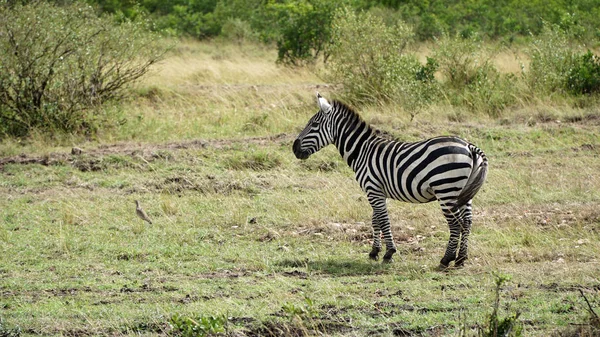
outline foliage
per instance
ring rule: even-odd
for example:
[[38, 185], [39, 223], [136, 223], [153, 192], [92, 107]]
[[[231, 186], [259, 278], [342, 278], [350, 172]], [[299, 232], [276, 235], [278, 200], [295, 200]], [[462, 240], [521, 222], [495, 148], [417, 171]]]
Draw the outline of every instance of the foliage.
[[161, 59], [164, 53], [154, 38], [146, 34], [145, 23], [128, 21], [118, 24], [110, 17], [97, 17], [91, 7], [78, 4], [60, 7], [43, 2], [0, 8], [0, 119], [2, 123], [1, 133], [22, 137], [34, 130], [92, 133], [103, 119], [111, 117], [94, 114], [94, 109], [109, 101], [122, 98], [128, 85], [148, 72], [151, 66]]
[[500, 74], [493, 64], [492, 59], [493, 52], [475, 35], [465, 38], [459, 35], [452, 37], [446, 35], [436, 41], [434, 56], [439, 65], [440, 73], [443, 79], [442, 91], [452, 105], [465, 106], [474, 111], [482, 111], [497, 117], [505, 108], [513, 103], [515, 86], [507, 82], [514, 79], [509, 76]]
[[443, 32], [468, 36], [473, 32], [478, 32], [486, 37], [495, 38], [505, 38], [510, 41], [516, 36], [536, 35], [542, 32], [544, 20], [554, 24], [560, 24], [566, 27], [575, 25], [583, 28], [587, 32], [579, 36], [586, 39], [597, 38], [599, 31], [597, 18], [600, 14], [600, 9], [593, 0], [584, 0], [569, 2], [558, 0], [526, 0], [504, 1], [485, 0], [471, 1], [450, 1], [436, 0], [430, 1], [408, 0], [382, 0], [369, 2], [391, 8], [396, 9], [401, 18], [415, 27], [416, 36], [421, 40], [442, 36]]
[[520, 315], [518, 311], [501, 319], [499, 316], [500, 300], [500, 294], [502, 286], [505, 282], [510, 280], [510, 277], [504, 275], [496, 274], [495, 277], [495, 297], [493, 306], [493, 310], [488, 319], [489, 319], [487, 326], [479, 329], [479, 335], [483, 337], [515, 336], [516, 337], [521, 336], [523, 328], [522, 324], [518, 319]]
[[225, 332], [227, 325], [227, 316], [207, 316], [201, 315], [195, 318], [176, 314], [171, 317], [170, 322], [171, 326], [175, 332], [184, 337], [202, 337]]
[[597, 56], [589, 50], [585, 53], [580, 53], [577, 46], [573, 46], [572, 39], [573, 39], [572, 30], [568, 31], [557, 25], [546, 24], [541, 35], [534, 38], [528, 51], [531, 62], [528, 70], [524, 72], [524, 77], [532, 92], [541, 95], [555, 92], [568, 93], [575, 95], [590, 94], [600, 91], [600, 62]]
[[395, 101], [399, 103], [412, 113], [420, 110], [434, 99], [437, 87], [433, 74], [437, 68], [436, 60], [429, 60], [426, 66], [421, 65], [415, 56], [407, 52], [407, 47], [413, 37], [412, 29], [402, 22], [398, 22], [392, 26], [387, 26], [381, 18], [375, 16], [368, 12], [357, 13], [346, 7], [337, 11], [332, 28], [331, 56], [327, 71], [327, 75], [333, 82], [342, 84], [347, 100], [354, 103], [370, 103]]
[[287, 315], [290, 320], [298, 319], [300, 320], [309, 319], [317, 316], [318, 312], [315, 305], [313, 300], [306, 295], [304, 298], [304, 303], [301, 305], [296, 305], [293, 303], [287, 302], [282, 305], [283, 312]]
[[218, 35], [220, 33], [222, 24], [215, 16], [213, 12], [214, 8], [206, 9], [200, 9], [199, 6], [205, 3], [205, 1], [188, 1], [184, 4], [178, 4], [173, 6], [168, 14], [156, 17], [156, 25], [158, 29], [164, 29], [176, 34], [183, 32], [187, 35], [200, 39]]
[[[444, 32], [466, 36], [474, 32], [493, 38], [504, 38], [511, 40], [516, 36], [527, 36], [532, 33], [536, 35], [542, 32], [544, 20], [553, 24], [561, 25], [565, 29], [582, 29], [578, 37], [588, 40], [600, 37], [600, 25], [596, 17], [600, 17], [600, 8], [595, 0], [564, 1], [560, 0], [530, 0], [500, 1], [488, 0], [466, 1], [452, 1], [434, 0], [430, 1], [410, 0], [358, 0], [348, 1], [298, 0], [275, 1], [257, 0], [250, 1], [234, 0], [174, 0], [170, 1], [146, 0], [140, 2], [128, 0], [86, 0], [90, 3], [96, 4], [104, 11], [111, 13], [122, 13], [131, 18], [144, 11], [155, 17], [161, 29], [169, 29], [179, 34], [186, 34], [202, 38], [213, 37], [220, 34], [220, 29], [227, 19], [238, 18], [251, 23], [253, 28], [263, 34], [271, 34], [274, 27], [267, 24], [262, 20], [269, 7], [276, 6], [286, 7], [291, 6], [290, 18], [294, 19], [301, 13], [296, 11], [308, 3], [316, 7], [323, 6], [333, 10], [334, 3], [351, 5], [355, 9], [367, 10], [372, 9], [381, 9], [381, 13], [401, 19], [414, 27], [416, 37], [421, 41], [441, 36]], [[288, 29], [284, 24], [280, 29]], [[317, 8], [310, 11], [322, 11]]]
[[587, 53], [575, 56], [574, 58], [572, 67], [569, 69], [566, 82], [567, 90], [573, 94], [588, 94], [600, 92], [600, 58], [588, 50]]
[[275, 25], [277, 34], [276, 39], [278, 51], [278, 61], [286, 64], [299, 65], [303, 63], [312, 62], [322, 55], [326, 61], [328, 57], [326, 46], [330, 41], [331, 29], [330, 30], [334, 9], [337, 5], [336, 1], [320, 0], [296, 0], [279, 3], [269, 3], [267, 6], [268, 13]]
[[240, 45], [247, 42], [256, 41], [257, 37], [250, 24], [247, 22], [239, 18], [231, 18], [226, 20], [221, 29], [221, 35], [227, 39], [235, 42]]
[[569, 38], [565, 31], [558, 26], [547, 24], [544, 28], [541, 34], [533, 39], [527, 52], [530, 59], [529, 69], [524, 74], [525, 79], [532, 92], [547, 93], [563, 90], [565, 87], [565, 82], [573, 62], [574, 55], [572, 47], [569, 42]]

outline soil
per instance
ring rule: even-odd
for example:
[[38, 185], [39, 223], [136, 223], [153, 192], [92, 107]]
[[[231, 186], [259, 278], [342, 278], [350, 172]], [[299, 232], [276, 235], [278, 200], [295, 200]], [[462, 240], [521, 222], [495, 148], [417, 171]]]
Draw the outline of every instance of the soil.
[[[100, 158], [104, 156], [116, 154], [139, 156], [143, 158], [155, 158], [161, 156], [160, 151], [175, 151], [185, 149], [192, 149], [211, 148], [220, 149], [227, 148], [235, 144], [242, 144], [265, 145], [275, 143], [283, 144], [292, 140], [294, 136], [289, 134], [282, 133], [277, 135], [260, 137], [254, 137], [238, 139], [214, 140], [202, 140], [200, 139], [157, 144], [121, 143], [102, 145], [95, 148], [81, 150], [77, 148], [73, 148], [70, 152], [56, 152], [40, 156], [33, 156], [25, 154], [15, 156], [0, 158], [0, 169], [7, 164], [19, 164], [23, 165], [32, 164], [40, 164], [45, 166], [69, 163], [75, 166], [81, 163], [76, 159], [86, 156], [90, 162], [95, 158]], [[90, 170], [93, 170], [93, 162], [92, 164]]]

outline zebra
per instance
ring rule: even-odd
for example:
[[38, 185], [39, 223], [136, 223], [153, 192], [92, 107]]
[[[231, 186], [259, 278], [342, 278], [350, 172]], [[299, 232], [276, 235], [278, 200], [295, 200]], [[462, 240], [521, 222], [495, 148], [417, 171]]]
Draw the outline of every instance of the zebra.
[[304, 160], [325, 146], [333, 143], [345, 161], [354, 170], [356, 179], [365, 193], [372, 208], [373, 243], [369, 257], [376, 261], [381, 250], [381, 235], [386, 243], [386, 251], [382, 262], [391, 262], [396, 249], [391, 230], [387, 206], [387, 198], [413, 203], [425, 203], [437, 200], [449, 226], [450, 236], [445, 253], [440, 262], [440, 268], [446, 269], [453, 260], [456, 267], [462, 267], [468, 256], [468, 242], [472, 221], [472, 199], [482, 186], [486, 178], [488, 167], [488, 161], [483, 151], [476, 146], [460, 138], [451, 136], [442, 136], [410, 143], [394, 141], [382, 137], [352, 109], [342, 102], [335, 100], [330, 103], [317, 92], [317, 100], [319, 111], [312, 117], [293, 143], [293, 152], [298, 159]]

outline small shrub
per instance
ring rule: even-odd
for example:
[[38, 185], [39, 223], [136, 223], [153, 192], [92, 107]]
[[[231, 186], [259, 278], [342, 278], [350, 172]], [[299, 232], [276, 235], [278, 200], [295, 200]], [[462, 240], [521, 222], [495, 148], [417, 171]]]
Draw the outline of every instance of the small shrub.
[[435, 57], [439, 64], [439, 70], [445, 81], [446, 85], [456, 89], [462, 89], [477, 82], [494, 70], [490, 61], [491, 55], [480, 40], [475, 36], [464, 38], [460, 36], [451, 37], [446, 35], [441, 38], [436, 40]]
[[576, 95], [600, 92], [600, 58], [598, 57], [588, 50], [587, 53], [580, 55], [574, 57], [573, 64], [568, 73], [566, 83], [567, 90], [571, 93]]
[[310, 319], [315, 317], [318, 313], [314, 305], [314, 301], [305, 295], [304, 302], [302, 305], [296, 305], [292, 303], [288, 302], [284, 303], [282, 307], [283, 312], [287, 315], [290, 320], [291, 321], [296, 319], [301, 320]]
[[202, 315], [195, 318], [174, 314], [170, 320], [170, 324], [173, 330], [179, 335], [185, 337], [202, 337], [225, 332], [228, 321], [226, 316], [204, 316]]
[[582, 289], [579, 289], [581, 296], [585, 302], [587, 307], [588, 315], [588, 323], [579, 324], [575, 327], [571, 327], [563, 329], [556, 331], [552, 334], [552, 337], [581, 337], [585, 336], [594, 337], [600, 336], [600, 317], [592, 306], [586, 295], [584, 293]]
[[503, 284], [510, 279], [508, 276], [500, 275], [495, 275], [496, 278], [495, 283], [495, 296], [492, 313], [489, 316], [487, 325], [484, 327], [479, 327], [479, 336], [484, 337], [512, 336], [517, 337], [522, 336], [522, 332], [523, 328], [522, 324], [518, 319], [520, 315], [518, 311], [503, 318], [499, 318], [500, 298], [500, 294]]
[[420, 67], [420, 68], [416, 73], [416, 79], [420, 81], [427, 82], [431, 82], [435, 81], [435, 73], [439, 68], [439, 64], [437, 60], [435, 58], [427, 57], [427, 60], [425, 65]]

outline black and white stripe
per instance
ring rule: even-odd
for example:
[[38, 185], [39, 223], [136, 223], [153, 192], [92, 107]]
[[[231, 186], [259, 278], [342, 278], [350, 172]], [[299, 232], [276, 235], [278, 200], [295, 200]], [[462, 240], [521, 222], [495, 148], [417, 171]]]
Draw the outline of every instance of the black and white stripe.
[[439, 137], [412, 143], [402, 143], [383, 138], [356, 113], [341, 102], [335, 101], [331, 104], [317, 93], [319, 110], [310, 120], [293, 144], [293, 151], [297, 158], [305, 159], [325, 146], [334, 143], [340, 154], [354, 171], [357, 181], [366, 193], [373, 210], [373, 247], [369, 257], [376, 260], [381, 249], [381, 235], [386, 243], [386, 253], [383, 261], [390, 261], [396, 249], [390, 227], [390, 223], [385, 199], [390, 198], [413, 203], [439, 202], [450, 229], [450, 236], [446, 252], [440, 263], [446, 268], [452, 260], [459, 267], [467, 259], [468, 241], [472, 219], [471, 201], [485, 181], [487, 170], [487, 159], [483, 151], [472, 144], [457, 137]]

